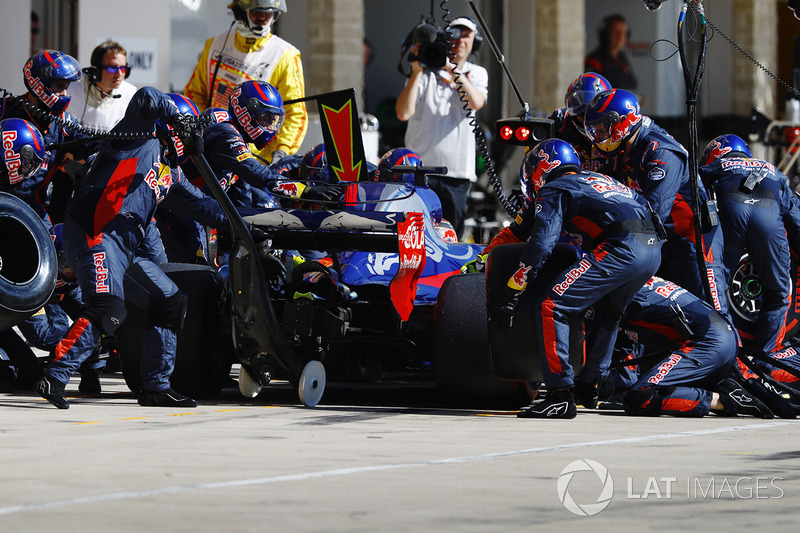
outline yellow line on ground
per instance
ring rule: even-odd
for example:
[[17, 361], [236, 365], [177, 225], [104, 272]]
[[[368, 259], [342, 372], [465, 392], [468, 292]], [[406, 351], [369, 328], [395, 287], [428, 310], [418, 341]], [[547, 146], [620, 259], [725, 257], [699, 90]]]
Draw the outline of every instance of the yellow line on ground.
[[186, 416], [199, 414], [195, 412], [185, 412], [183, 413], [179, 413], [169, 414], [166, 416]]
[[100, 421], [87, 421], [83, 422], [78, 422], [72, 424], [74, 425], [83, 425], [96, 424], [103, 423]]
[[213, 411], [216, 412], [225, 412], [238, 411], [245, 410], [241, 408], [233, 408], [231, 409], [220, 409]]

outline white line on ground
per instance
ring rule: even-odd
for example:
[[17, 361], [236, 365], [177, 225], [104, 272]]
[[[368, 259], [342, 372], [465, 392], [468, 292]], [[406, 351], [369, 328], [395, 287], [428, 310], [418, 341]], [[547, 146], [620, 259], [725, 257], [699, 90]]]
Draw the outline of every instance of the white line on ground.
[[518, 450], [505, 452], [416, 462], [378, 465], [319, 471], [271, 477], [218, 482], [113, 493], [55, 501], [0, 507], [0, 515], [7, 515], [16, 513], [82, 505], [110, 501], [132, 499], [168, 494], [196, 491], [269, 484], [371, 472], [457, 463], [465, 463], [569, 449], [645, 442], [649, 441], [710, 435], [735, 431], [768, 429], [800, 422], [784, 420], [772, 422], [683, 432], [650, 435], [610, 440], [584, 442]]

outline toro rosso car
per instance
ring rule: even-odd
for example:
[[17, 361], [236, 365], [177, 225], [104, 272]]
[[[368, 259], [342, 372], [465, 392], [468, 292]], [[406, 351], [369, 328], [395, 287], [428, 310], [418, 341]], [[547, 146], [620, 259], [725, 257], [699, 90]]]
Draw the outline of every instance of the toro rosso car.
[[[310, 406], [320, 401], [327, 379], [377, 380], [388, 375], [420, 374], [434, 378], [438, 386], [452, 399], [515, 395], [519, 385], [493, 376], [488, 357], [484, 283], [482, 276], [455, 276], [472, 280], [469, 285], [447, 283], [465, 264], [475, 259], [483, 246], [456, 242], [441, 224], [441, 205], [435, 194], [425, 186], [425, 167], [408, 167], [418, 175], [414, 183], [371, 181], [367, 176], [360, 136], [338, 127], [325, 110], [352, 111], [350, 124], [358, 124], [352, 90], [333, 93], [334, 101], [320, 104], [328, 163], [331, 169], [353, 168], [357, 170], [341, 181], [342, 200], [328, 209], [234, 209], [202, 155], [193, 159], [207, 184], [229, 218], [232, 240], [226, 269], [186, 264], [167, 264], [162, 266], [189, 299], [189, 312], [178, 340], [178, 353], [172, 384], [177, 390], [202, 397], [214, 396], [228, 383], [232, 365], [239, 363], [239, 390], [251, 398], [273, 379], [285, 379], [297, 387], [301, 402]], [[146, 310], [131, 309], [118, 335], [121, 364], [128, 386], [137, 391], [141, 329], [148, 319]], [[297, 250], [296, 255], [327, 257], [324, 261], [287, 262], [285, 272], [262, 267], [266, 250]]]

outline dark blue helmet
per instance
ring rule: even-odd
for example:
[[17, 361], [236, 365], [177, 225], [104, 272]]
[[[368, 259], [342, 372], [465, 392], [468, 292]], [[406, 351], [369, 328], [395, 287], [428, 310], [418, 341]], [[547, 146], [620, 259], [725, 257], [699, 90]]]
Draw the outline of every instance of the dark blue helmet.
[[614, 89], [597, 94], [589, 103], [585, 111], [584, 125], [587, 136], [597, 148], [604, 152], [613, 153], [619, 149], [620, 145], [638, 131], [642, 123], [642, 116], [637, 98], [630, 92], [619, 89]]
[[[79, 81], [82, 77], [81, 65], [72, 57], [57, 50], [44, 50], [33, 55], [23, 67], [24, 83], [27, 89], [39, 99], [53, 114], [58, 115], [65, 111], [70, 101], [70, 96], [55, 94], [64, 90], [70, 82]], [[64, 85], [63, 87], [52, 87], [57, 84]]]
[[[156, 123], [158, 137], [167, 150], [167, 159], [171, 166], [181, 166], [188, 158], [188, 154], [186, 154], [183, 143], [178, 136], [174, 134], [172, 126], [157, 118]], [[192, 100], [180, 94], [174, 93], [168, 93], [167, 95], [177, 108], [179, 113], [195, 117], [199, 117], [199, 110]]]
[[259, 150], [263, 149], [277, 133], [283, 124], [285, 117], [282, 97], [276, 88], [267, 83], [259, 81], [246, 81], [236, 87], [230, 96], [228, 111], [234, 124]]
[[[409, 166], [422, 166], [423, 164], [418, 154], [409, 149], [402, 147], [388, 150], [380, 159], [376, 172], [380, 179], [386, 179], [380, 177], [382, 169], [389, 169], [396, 165]], [[415, 174], [403, 173], [401, 174], [391, 174], [390, 181], [403, 182], [413, 184], [415, 183]]]
[[42, 136], [38, 129], [26, 120], [15, 118], [11, 118], [0, 121], [0, 134], [2, 138], [2, 150], [0, 150], [0, 158], [3, 164], [0, 168], [0, 189], [15, 188], [20, 182], [36, 173], [40, 167], [45, 157], [45, 144]]
[[567, 91], [565, 98], [565, 104], [570, 115], [575, 116], [582, 116], [587, 106], [593, 97], [599, 93], [612, 89], [611, 85], [606, 78], [599, 74], [592, 72], [588, 72], [581, 75], [571, 83]]
[[211, 107], [203, 111], [201, 115], [211, 117], [215, 123], [228, 122], [231, 120], [230, 115], [226, 109], [215, 107]]
[[327, 177], [324, 174], [327, 167], [327, 162], [325, 154], [325, 147], [322, 142], [307, 151], [302, 158], [300, 166], [300, 175], [302, 179], [323, 179]]
[[713, 139], [705, 148], [701, 162], [702, 165], [707, 165], [720, 158], [736, 155], [741, 157], [752, 158], [751, 152], [746, 142], [738, 136], [733, 134], [724, 134]]
[[520, 170], [520, 183], [525, 197], [534, 198], [544, 184], [571, 170], [576, 172], [580, 172], [580, 159], [571, 144], [559, 139], [546, 139], [533, 147], [524, 157]]

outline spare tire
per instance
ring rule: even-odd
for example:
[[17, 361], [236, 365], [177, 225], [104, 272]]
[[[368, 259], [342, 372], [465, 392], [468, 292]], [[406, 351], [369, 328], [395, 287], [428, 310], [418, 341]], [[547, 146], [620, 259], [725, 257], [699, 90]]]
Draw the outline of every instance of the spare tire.
[[52, 295], [55, 286], [58, 268], [56, 252], [48, 230], [33, 209], [20, 199], [10, 194], [0, 192], [0, 263], [0, 332], [5, 331], [27, 318], [46, 304]]

